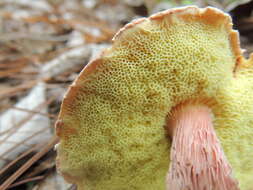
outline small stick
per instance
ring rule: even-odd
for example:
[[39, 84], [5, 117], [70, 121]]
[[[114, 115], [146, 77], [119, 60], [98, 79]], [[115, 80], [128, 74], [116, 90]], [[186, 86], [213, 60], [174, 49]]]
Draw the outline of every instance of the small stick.
[[5, 172], [12, 166], [20, 160], [34, 151], [40, 146], [37, 145], [31, 148], [25, 152], [23, 153], [14, 160], [12, 161], [3, 168], [0, 170], [0, 175], [1, 175]]
[[44, 176], [38, 176], [34, 177], [22, 180], [9, 186], [7, 189], [8, 189], [21, 185], [29, 182], [34, 181], [40, 180], [44, 178]]
[[9, 108], [21, 111], [30, 113], [37, 114], [48, 117], [54, 119], [58, 116], [52, 114], [44, 113], [38, 111], [22, 108], [21, 108], [13, 106], [7, 106], [9, 107], [6, 106], [8, 110]]
[[54, 146], [58, 141], [58, 137], [54, 136], [48, 143], [41, 151], [37, 153], [21, 167], [11, 176], [0, 186], [0, 190], [4, 190], [8, 189], [9, 186], [31, 166], [44, 155], [52, 148], [54, 147]]

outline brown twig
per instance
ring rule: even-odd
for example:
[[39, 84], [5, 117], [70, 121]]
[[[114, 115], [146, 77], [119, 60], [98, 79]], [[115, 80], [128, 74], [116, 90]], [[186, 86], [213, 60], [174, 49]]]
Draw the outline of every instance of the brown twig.
[[[20, 128], [36, 114], [34, 113], [32, 113], [26, 117], [15, 125], [10, 129], [7, 130], [1, 133], [0, 134], [1, 135], [5, 134], [9, 132], [10, 132], [4, 139], [0, 141], [0, 145], [5, 142], [8, 138]], [[48, 105], [57, 97], [53, 97], [47, 101], [42, 103], [38, 105], [35, 109], [40, 109], [47, 105]]]
[[37, 33], [27, 33], [14, 32], [10, 33], [2, 33], [0, 39], [0, 41], [4, 41], [4, 42], [13, 40], [22, 39], [26, 39], [42, 41], [49, 41], [58, 42], [67, 41], [69, 39], [69, 35], [57, 35], [59, 36], [48, 35]]
[[44, 176], [35, 176], [37, 177], [33, 177], [26, 179], [22, 180], [9, 186], [7, 189], [8, 189], [24, 184], [30, 182], [39, 180], [44, 179]]
[[22, 108], [21, 108], [13, 106], [6, 106], [5, 109], [11, 109], [9, 108], [13, 109], [29, 113], [37, 114], [47, 117], [54, 119], [57, 117], [57, 116], [53, 114], [43, 113], [38, 111]]
[[4, 98], [8, 98], [6, 97], [10, 98], [10, 97], [15, 95], [21, 92], [22, 91], [29, 89], [36, 85], [38, 82], [38, 80], [32, 80], [34, 81], [30, 81], [24, 84], [19, 85], [14, 87], [10, 87], [5, 89], [2, 89], [0, 93], [0, 100]]
[[0, 186], [0, 190], [5, 190], [20, 176], [38, 160], [44, 155], [58, 142], [58, 138], [55, 136], [51, 138], [51, 139], [48, 143], [48, 144], [43, 147], [41, 151], [37, 153], [21, 167], [12, 175]]
[[21, 145], [25, 145], [23, 144], [28, 141], [37, 135], [41, 134], [42, 133], [47, 130], [49, 129], [47, 128], [40, 130], [35, 133], [33, 133], [33, 134], [22, 141], [16, 144], [10, 148], [6, 150], [6, 151], [2, 153], [2, 155], [6, 155], [14, 150]]
[[23, 153], [14, 160], [12, 161], [1, 169], [0, 171], [0, 175], [1, 175], [5, 172], [11, 167], [15, 164], [20, 160], [31, 153], [37, 149], [38, 149], [39, 145], [35, 145], [35, 146], [30, 148], [30, 149]]

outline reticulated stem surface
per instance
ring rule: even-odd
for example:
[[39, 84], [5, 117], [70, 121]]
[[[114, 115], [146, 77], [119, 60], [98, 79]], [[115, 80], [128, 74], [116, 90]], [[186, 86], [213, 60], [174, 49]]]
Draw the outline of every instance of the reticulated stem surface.
[[174, 109], [171, 119], [167, 126], [171, 128], [173, 140], [171, 151], [171, 164], [167, 178], [167, 188], [170, 190], [238, 190], [238, 184], [236, 180], [232, 178], [232, 170], [228, 162], [222, 149], [213, 127], [210, 108], [197, 104], [184, 104]]

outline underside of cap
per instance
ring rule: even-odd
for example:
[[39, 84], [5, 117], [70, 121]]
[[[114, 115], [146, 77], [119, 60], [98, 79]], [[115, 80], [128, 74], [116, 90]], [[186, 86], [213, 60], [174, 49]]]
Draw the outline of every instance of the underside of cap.
[[162, 12], [157, 13], [147, 18], [143, 18], [137, 19], [127, 24], [118, 31], [112, 39], [113, 43], [112, 47], [104, 50], [98, 57], [88, 63], [74, 82], [69, 89], [64, 101], [71, 102], [76, 98], [76, 93], [80, 88], [78, 83], [82, 83], [88, 75], [92, 74], [105, 62], [103, 58], [109, 57], [111, 53], [112, 53], [122, 46], [122, 51], [128, 51], [128, 45], [125, 41], [129, 40], [129, 43], [136, 42], [135, 36], [140, 35], [148, 35], [152, 33], [152, 25], [159, 25], [162, 27], [168, 28], [176, 24], [178, 20], [182, 20], [178, 22], [198, 22], [203, 23], [210, 26], [218, 26], [221, 30], [225, 29], [227, 34], [227, 39], [229, 43], [231, 49], [234, 62], [232, 66], [233, 67], [232, 71], [236, 73], [237, 67], [242, 67], [244, 58], [242, 56], [242, 51], [240, 47], [239, 36], [238, 32], [232, 29], [232, 22], [231, 17], [227, 14], [218, 9], [211, 7], [203, 8], [199, 8], [195, 6], [185, 6], [187, 7], [175, 8], [166, 10]]
[[[253, 185], [250, 176], [253, 176], [252, 149], [253, 123], [252, 114], [253, 84], [252, 59], [247, 60], [242, 57], [237, 32], [233, 30], [230, 17], [218, 10], [210, 7], [202, 9], [193, 6], [165, 11], [140, 20], [136, 20], [122, 28], [114, 37], [112, 47], [107, 49], [96, 59], [90, 62], [83, 70], [69, 89], [63, 101], [58, 121], [56, 125], [56, 133], [61, 139], [57, 151], [58, 168], [68, 181], [78, 184], [78, 189], [103, 189], [108, 190], [129, 189], [163, 190], [165, 186], [165, 180], [170, 162], [169, 158], [171, 143], [164, 128], [167, 116], [173, 107], [190, 99], [211, 99], [215, 104], [209, 106], [214, 114], [214, 127], [226, 155], [240, 184], [241, 190], [246, 190]], [[242, 159], [240, 155], [245, 155]]]
[[126, 25], [118, 31], [112, 40], [115, 41], [120, 41], [121, 35], [130, 35], [127, 33], [135, 32], [134, 28], [142, 24], [151, 22], [156, 20], [161, 22], [165, 22], [167, 26], [172, 25], [179, 19], [183, 19], [185, 22], [194, 20], [197, 22], [204, 22], [209, 25], [225, 25], [226, 28], [229, 35], [229, 39], [231, 44], [231, 47], [238, 61], [242, 55], [242, 51], [240, 47], [239, 36], [238, 32], [232, 29], [232, 22], [231, 17], [227, 14], [218, 9], [211, 7], [203, 8], [199, 8], [196, 6], [188, 6], [185, 7], [170, 9], [152, 15], [148, 18], [143, 18], [137, 19]]

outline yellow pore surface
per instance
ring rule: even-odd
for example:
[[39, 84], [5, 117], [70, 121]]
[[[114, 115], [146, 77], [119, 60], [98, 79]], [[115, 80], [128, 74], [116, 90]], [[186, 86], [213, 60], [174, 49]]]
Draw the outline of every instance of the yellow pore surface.
[[239, 181], [242, 190], [246, 190], [253, 185], [252, 179], [253, 175], [253, 116], [253, 58], [247, 61], [241, 57], [236, 34], [231, 28], [230, 17], [213, 8], [201, 9], [194, 7], [188, 7], [161, 13], [150, 18], [137, 21], [127, 26], [116, 36], [112, 47], [106, 50], [100, 57], [89, 64], [83, 71], [69, 90], [63, 103], [56, 130], [61, 140], [58, 148], [58, 167], [67, 180], [78, 185], [79, 190], [165, 190], [165, 178], [169, 168], [171, 140], [167, 136], [165, 128], [166, 124], [166, 118], [170, 112], [172, 107], [184, 101], [191, 99], [201, 100], [208, 99], [215, 103], [210, 106], [214, 114], [214, 126], [235, 176]]

